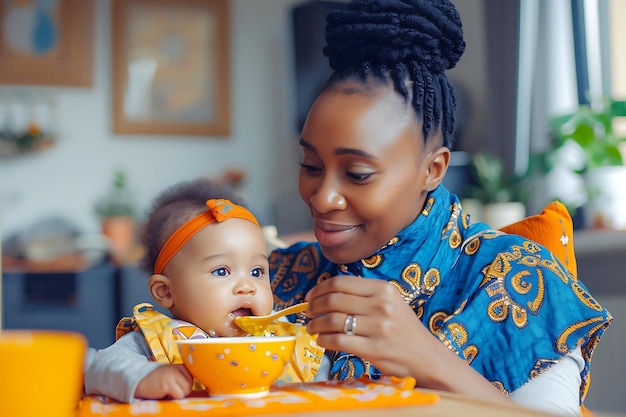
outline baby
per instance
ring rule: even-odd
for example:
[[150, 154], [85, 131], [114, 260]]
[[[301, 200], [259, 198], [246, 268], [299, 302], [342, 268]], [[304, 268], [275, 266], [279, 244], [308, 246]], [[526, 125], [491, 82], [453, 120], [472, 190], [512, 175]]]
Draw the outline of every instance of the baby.
[[85, 393], [103, 395], [119, 401], [130, 402], [137, 398], [149, 399], [182, 398], [190, 394], [192, 390], [201, 388], [183, 365], [176, 343], [177, 339], [229, 336], [246, 336], [245, 332], [232, 323], [235, 317], [243, 315], [266, 315], [272, 312], [273, 296], [269, 281], [267, 247], [261, 227], [252, 213], [241, 205], [241, 201], [230, 189], [221, 187], [206, 179], [180, 183], [169, 188], [155, 200], [149, 213], [142, 243], [146, 251], [140, 266], [150, 275], [148, 286], [155, 301], [171, 313], [172, 318], [153, 310], [150, 304], [144, 303], [135, 307], [133, 317], [122, 319], [117, 328], [117, 342], [98, 352], [90, 348], [85, 369]]

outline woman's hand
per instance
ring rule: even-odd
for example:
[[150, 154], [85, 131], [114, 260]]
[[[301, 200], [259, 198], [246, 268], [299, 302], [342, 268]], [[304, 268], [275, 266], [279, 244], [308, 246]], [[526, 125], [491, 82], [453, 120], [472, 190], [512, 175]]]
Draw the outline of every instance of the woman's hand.
[[[430, 360], [426, 356], [430, 345], [441, 345], [423, 325], [395, 287], [384, 281], [350, 276], [336, 276], [319, 284], [309, 292], [306, 298], [309, 302], [307, 317], [314, 318], [307, 324], [307, 331], [312, 334], [318, 334], [317, 342], [326, 349], [345, 351], [356, 355], [371, 362], [383, 373], [398, 376], [413, 375], [411, 368], [420, 368], [419, 363]], [[356, 327], [352, 335], [344, 334], [344, 327], [348, 314], [356, 317]]]
[[[394, 286], [383, 280], [362, 278], [353, 276], [336, 276], [317, 285], [305, 296], [309, 303], [306, 316], [312, 318], [307, 326], [307, 332], [318, 335], [317, 342], [327, 349], [349, 352], [372, 363], [379, 370], [387, 375], [415, 377], [418, 387], [437, 389], [499, 400], [509, 400], [504, 395], [435, 337], [422, 323]], [[344, 333], [344, 326], [351, 321], [349, 315], [356, 317], [356, 325], [351, 335]]]
[[193, 378], [184, 365], [180, 364], [162, 365], [153, 371], [140, 381], [137, 387], [135, 394], [135, 398], [152, 399], [158, 399], [165, 398], [180, 399], [186, 397], [191, 393], [193, 385]]

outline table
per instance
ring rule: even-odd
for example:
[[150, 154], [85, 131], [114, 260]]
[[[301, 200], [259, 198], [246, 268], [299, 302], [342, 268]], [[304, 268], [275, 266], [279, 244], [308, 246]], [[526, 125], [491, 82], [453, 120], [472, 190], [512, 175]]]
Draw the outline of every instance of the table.
[[[263, 413], [263, 417], [276, 417], [288, 415], [302, 417], [322, 417], [331, 415], [338, 417], [351, 417], [355, 416], [364, 417], [453, 417], [461, 416], [470, 417], [554, 417], [554, 415], [519, 407], [515, 405], [497, 404], [469, 398], [454, 394], [431, 391], [439, 396], [439, 401], [433, 404], [402, 407], [392, 407], [330, 411], [311, 411], [295, 413], [277, 413], [269, 414]], [[605, 413], [593, 411], [593, 417], [626, 417], [626, 415]], [[179, 415], [161, 414], [170, 417], [184, 416], [184, 413]], [[160, 414], [149, 414], [153, 417]], [[79, 413], [78, 417], [84, 416]], [[206, 415], [211, 415], [209, 411]]]
[[[333, 413], [333, 416], [342, 416], [349, 417], [353, 416], [372, 417], [454, 417], [458, 416], [471, 417], [554, 417], [553, 415], [519, 407], [515, 405], [501, 404], [496, 404], [485, 401], [478, 400], [448, 393], [436, 392], [439, 396], [439, 401], [431, 405], [403, 407], [381, 408], [375, 409], [342, 411], [341, 413]], [[320, 417], [328, 414], [325, 413], [309, 412], [297, 414], [300, 417]], [[609, 417], [607, 416], [601, 416], [596, 413], [596, 417]]]
[[[515, 405], [496, 404], [447, 393], [436, 392], [439, 396], [439, 401], [433, 404], [410, 406], [328, 411], [319, 411], [276, 413], [268, 414], [262, 413], [267, 417], [290, 415], [304, 417], [342, 416], [349, 417], [353, 416], [374, 417], [417, 417], [454, 417], [458, 416], [471, 417], [553, 417], [553, 415], [519, 407]], [[594, 412], [595, 417], [620, 417], [618, 416], [605, 414]], [[168, 413], [159, 414], [170, 417], [185, 416], [184, 412], [175, 415]], [[158, 415], [151, 412], [148, 406], [145, 411], [153, 415]], [[87, 415], [79, 412], [78, 416], [82, 417]], [[211, 415], [208, 411], [206, 415]]]
[[[152, 417], [156, 415], [166, 415], [170, 417], [229, 416], [246, 416], [253, 415], [274, 416], [295, 415], [305, 417], [341, 416], [402, 417], [406, 416], [433, 417], [463, 416], [468, 417], [514, 416], [519, 417], [547, 417], [551, 415], [523, 408], [511, 403], [496, 403], [438, 391], [421, 389], [417, 390], [412, 389], [415, 382], [411, 377], [402, 378], [384, 377], [388, 379], [375, 382], [364, 379], [338, 383], [324, 382], [292, 384], [282, 388], [274, 388], [271, 393], [262, 399], [252, 400], [229, 399], [219, 400], [209, 398], [203, 393], [179, 401], [157, 401], [149, 400], [139, 401], [132, 404], [104, 403], [94, 397], [88, 397], [81, 402], [76, 417], [93, 417], [97, 416], [112, 417]], [[596, 417], [606, 417], [596, 413]]]

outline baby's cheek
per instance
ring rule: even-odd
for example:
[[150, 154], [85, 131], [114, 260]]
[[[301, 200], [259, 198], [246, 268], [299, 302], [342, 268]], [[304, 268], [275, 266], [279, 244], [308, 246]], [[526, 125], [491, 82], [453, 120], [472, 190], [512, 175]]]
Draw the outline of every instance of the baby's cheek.
[[273, 309], [273, 294], [270, 287], [263, 295], [262, 311], [261, 311], [256, 315], [266, 315], [271, 314], [271, 313]]

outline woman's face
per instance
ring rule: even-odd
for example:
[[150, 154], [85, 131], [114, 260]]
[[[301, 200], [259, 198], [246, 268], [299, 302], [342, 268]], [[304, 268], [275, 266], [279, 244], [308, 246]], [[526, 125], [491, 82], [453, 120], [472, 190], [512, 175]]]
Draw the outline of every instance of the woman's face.
[[194, 324], [208, 333], [223, 336], [240, 336], [246, 334], [233, 323], [234, 317], [242, 315], [265, 315], [271, 313], [273, 298], [269, 280], [269, 268], [265, 240], [261, 230], [249, 220], [232, 218], [222, 222], [215, 222], [206, 226], [189, 240], [165, 267], [164, 274], [169, 277], [169, 290], [173, 305], [169, 307], [174, 317]]
[[425, 145], [420, 123], [416, 119], [412, 107], [390, 87], [382, 86], [365, 90], [360, 84], [347, 82], [322, 93], [313, 106], [304, 125], [300, 143], [303, 156], [299, 178], [299, 189], [302, 200], [309, 206], [314, 223], [314, 232], [324, 254], [332, 262], [343, 264], [353, 262], [371, 256], [418, 216], [424, 205], [428, 187], [435, 188], [440, 180], [432, 170], [432, 161], [443, 153], [446, 161], [444, 174], [450, 153], [440, 145], [440, 139], [432, 138]]

